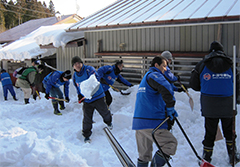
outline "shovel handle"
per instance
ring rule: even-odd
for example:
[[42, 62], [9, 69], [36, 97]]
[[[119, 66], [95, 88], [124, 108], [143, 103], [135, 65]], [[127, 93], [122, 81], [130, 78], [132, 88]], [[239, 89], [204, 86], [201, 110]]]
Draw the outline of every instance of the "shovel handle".
[[157, 130], [170, 118], [168, 117], [160, 123], [155, 129], [153, 129], [152, 133], [152, 137], [159, 150], [163, 156], [163, 157], [165, 160], [168, 166], [171, 167], [171, 165], [167, 159], [161, 148], [156, 139], [154, 135]]
[[39, 98], [40, 100], [41, 98], [38, 91], [36, 90], [37, 95]]
[[187, 135], [181, 125], [177, 118], [175, 116], [175, 121], [176, 121], [179, 127], [186, 139], [192, 149], [196, 156], [199, 160], [203, 160], [202, 159], [197, 153], [195, 149]]
[[67, 103], [67, 100], [63, 99], [61, 99], [53, 97], [49, 97], [49, 99], [52, 99], [60, 101], [66, 101]]

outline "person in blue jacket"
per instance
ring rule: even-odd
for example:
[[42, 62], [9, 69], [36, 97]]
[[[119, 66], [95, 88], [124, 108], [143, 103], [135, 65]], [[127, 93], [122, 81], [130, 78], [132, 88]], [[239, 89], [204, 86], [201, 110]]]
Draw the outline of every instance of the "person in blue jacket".
[[[42, 82], [45, 89], [45, 94], [46, 92], [45, 98], [48, 100], [50, 96], [55, 98], [64, 99], [63, 94], [63, 93], [59, 87], [63, 85], [64, 85], [64, 93], [66, 102], [68, 102], [70, 101], [69, 96], [69, 86], [70, 82], [69, 81], [71, 78], [71, 71], [69, 70], [64, 71], [66, 72], [59, 71], [55, 71], [50, 73], [44, 78]], [[52, 103], [54, 110], [54, 114], [58, 115], [62, 115], [62, 114], [58, 109], [58, 102], [60, 105], [60, 110], [64, 110], [65, 109], [64, 102], [62, 101], [58, 101], [54, 99], [52, 99]]]
[[[226, 140], [226, 145], [229, 157], [230, 164], [234, 164], [233, 159], [234, 158], [235, 163], [240, 161], [240, 154], [235, 151], [235, 158], [232, 153], [233, 147], [233, 133], [232, 129], [234, 113], [233, 115], [233, 77], [232, 60], [224, 52], [222, 44], [216, 41], [212, 42], [210, 47], [209, 54], [205, 56], [203, 60], [198, 63], [194, 69], [191, 74], [190, 83], [191, 88], [196, 91], [200, 91], [201, 95], [200, 99], [202, 116], [204, 117], [205, 121], [205, 134], [203, 142], [202, 140], [203, 148], [203, 157], [206, 161], [211, 162], [215, 138], [216, 136], [219, 120], [221, 120], [222, 128], [224, 136]], [[239, 86], [239, 83], [236, 84]]]
[[76, 56], [72, 58], [72, 65], [74, 69], [73, 80], [74, 85], [76, 88], [78, 96], [79, 103], [83, 102], [83, 117], [82, 134], [84, 137], [84, 142], [91, 142], [90, 137], [92, 133], [92, 127], [93, 119], [92, 121], [94, 110], [96, 109], [102, 117], [105, 124], [107, 124], [110, 129], [112, 129], [112, 117], [110, 112], [105, 102], [104, 96], [105, 97], [104, 91], [101, 85], [101, 83], [97, 91], [93, 94], [91, 99], [89, 99], [85, 98], [83, 94], [81, 92], [80, 86], [81, 82], [82, 82], [88, 79], [91, 75], [95, 75], [98, 80], [99, 80], [98, 75], [94, 67], [86, 65], [85, 66], [80, 58], [81, 57]]
[[[174, 92], [175, 91], [180, 92], [184, 91], [185, 90], [181, 87], [176, 87], [173, 83], [177, 81], [180, 81], [180, 76], [175, 76], [171, 71], [169, 65], [170, 64], [172, 63], [172, 55], [170, 51], [165, 51], [161, 53], [161, 56], [165, 57], [168, 61], [168, 65], [166, 69], [167, 69], [164, 74], [169, 82], [172, 84]], [[187, 89], [185, 85], [183, 86]]]
[[1, 70], [0, 81], [1, 79], [4, 95], [4, 99], [7, 100], [8, 92], [9, 90], [14, 100], [17, 101], [16, 96], [16, 94], [14, 90], [10, 75], [7, 73], [5, 69], [3, 69]]
[[110, 65], [103, 66], [98, 69], [98, 73], [100, 80], [101, 83], [105, 93], [106, 97], [106, 102], [109, 107], [112, 102], [112, 97], [109, 91], [110, 86], [108, 85], [113, 85], [115, 81], [119, 81], [118, 82], [130, 87], [133, 86], [132, 84], [122, 77], [120, 73], [122, 70], [124, 65], [122, 60], [121, 60], [119, 61], [118, 61], [113, 65], [112, 66]]
[[169, 124], [166, 122], [156, 131], [155, 136], [157, 141], [161, 147], [163, 154], [158, 150], [152, 158], [153, 143], [152, 134], [153, 129], [155, 128], [169, 116], [171, 121], [178, 115], [174, 108], [175, 102], [174, 92], [171, 85], [164, 76], [164, 73], [167, 69], [167, 60], [161, 56], [157, 56], [152, 60], [151, 65], [148, 72], [146, 73], [139, 86], [136, 99], [135, 106], [133, 121], [132, 125], [132, 129], [136, 131], [136, 138], [138, 150], [139, 157], [137, 162], [139, 167], [148, 167], [149, 160], [151, 162], [151, 166], [163, 166], [166, 162], [164, 155], [168, 161], [170, 155], [174, 155], [176, 151], [177, 147], [177, 141], [175, 137], [169, 131]]

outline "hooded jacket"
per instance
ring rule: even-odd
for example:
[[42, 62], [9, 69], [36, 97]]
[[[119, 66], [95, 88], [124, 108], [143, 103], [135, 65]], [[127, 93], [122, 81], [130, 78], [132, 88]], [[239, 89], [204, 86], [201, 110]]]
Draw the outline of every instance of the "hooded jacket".
[[131, 86], [133, 85], [121, 76], [120, 71], [116, 65], [111, 65], [113, 66], [107, 65], [105, 66], [103, 66], [98, 69], [99, 78], [101, 79], [102, 77], [107, 83], [108, 84], [101, 83], [104, 90], [105, 91], [107, 91], [110, 87], [107, 85], [113, 85], [116, 80], [120, 83], [122, 83], [127, 86]]
[[228, 118], [234, 116], [232, 111], [233, 107], [233, 79], [232, 60], [221, 50], [212, 50], [212, 52], [204, 57], [204, 59], [197, 64], [195, 68], [191, 73], [190, 84], [191, 88], [202, 93], [200, 98], [201, 102], [201, 106], [202, 116], [206, 117], [219, 118]]
[[50, 94], [49, 93], [52, 87], [56, 87], [57, 88], [63, 85], [64, 85], [64, 93], [65, 97], [69, 97], [69, 86], [70, 82], [68, 81], [64, 81], [62, 78], [61, 80], [63, 72], [61, 71], [55, 71], [51, 73], [50, 73], [43, 79], [42, 83], [46, 85], [46, 91], [45, 89], [46, 94]]

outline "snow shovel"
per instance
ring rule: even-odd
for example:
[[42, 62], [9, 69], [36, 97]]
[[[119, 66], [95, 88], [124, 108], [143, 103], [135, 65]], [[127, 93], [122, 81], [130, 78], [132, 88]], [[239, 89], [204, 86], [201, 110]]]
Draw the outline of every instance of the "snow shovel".
[[178, 81], [181, 86], [187, 95], [188, 95], [189, 99], [190, 106], [192, 111], [193, 111], [194, 104], [193, 100], [191, 96], [188, 92], [184, 85], [179, 81]]
[[60, 101], [66, 101], [67, 103], [67, 100], [63, 99], [61, 99], [53, 97], [49, 97], [49, 99], [52, 99]]
[[171, 167], [171, 165], [167, 159], [161, 148], [156, 139], [154, 135], [157, 130], [170, 118], [168, 116], [164, 121], [159, 124], [155, 129], [153, 129], [152, 133], [152, 137], [159, 150], [163, 156], [163, 157], [165, 160], [168, 166]]
[[182, 127], [180, 123], [176, 117], [175, 118], [175, 119], [178, 125], [186, 139], [192, 149], [196, 156], [201, 162], [200, 167], [216, 167], [214, 166], [200, 157], [197, 153], [190, 140], [185, 132]]
[[[92, 91], [90, 95], [93, 96], [98, 90], [100, 86], [100, 84], [98, 84]], [[84, 97], [78, 101], [79, 104], [86, 98]]]
[[39, 98], [40, 100], [41, 98], [38, 91], [36, 89], [36, 93]]
[[125, 93], [120, 90], [116, 88], [111, 85], [107, 85], [110, 87], [114, 90], [121, 93], [123, 95], [129, 95], [130, 93], [131, 92]]

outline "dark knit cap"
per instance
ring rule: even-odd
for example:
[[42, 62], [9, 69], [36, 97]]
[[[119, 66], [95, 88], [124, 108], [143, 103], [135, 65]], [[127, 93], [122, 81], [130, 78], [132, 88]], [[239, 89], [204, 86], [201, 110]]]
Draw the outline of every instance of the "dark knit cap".
[[123, 60], [120, 60], [116, 61], [115, 65], [118, 66], [116, 65], [123, 64]]
[[71, 80], [71, 71], [70, 70], [66, 70], [63, 74], [62, 72], [62, 77], [63, 77], [69, 80], [70, 78]]
[[72, 65], [73, 67], [76, 62], [83, 63], [83, 62], [80, 57], [76, 56], [73, 57], [71, 63], [72, 61]]
[[217, 41], [213, 41], [210, 46], [210, 48], [209, 52], [212, 52], [213, 50], [216, 51], [222, 51], [223, 53], [223, 45]]
[[6, 72], [6, 70], [5, 69], [1, 69], [1, 73]]

